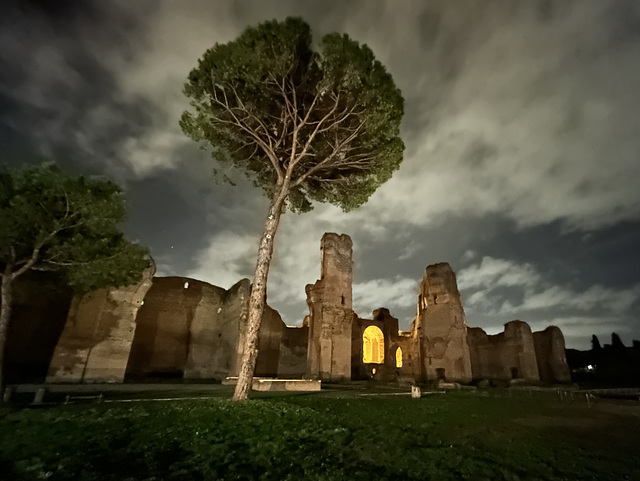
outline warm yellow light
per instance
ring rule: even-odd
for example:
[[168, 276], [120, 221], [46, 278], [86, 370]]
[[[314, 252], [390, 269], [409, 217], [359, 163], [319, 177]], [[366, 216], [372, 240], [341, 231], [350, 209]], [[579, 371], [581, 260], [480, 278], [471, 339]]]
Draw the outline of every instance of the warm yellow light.
[[369, 325], [363, 333], [363, 363], [373, 363], [380, 364], [384, 363], [384, 336], [381, 330], [377, 326]]
[[402, 351], [400, 347], [398, 347], [396, 351], [396, 367], [401, 368], [403, 364], [402, 361]]

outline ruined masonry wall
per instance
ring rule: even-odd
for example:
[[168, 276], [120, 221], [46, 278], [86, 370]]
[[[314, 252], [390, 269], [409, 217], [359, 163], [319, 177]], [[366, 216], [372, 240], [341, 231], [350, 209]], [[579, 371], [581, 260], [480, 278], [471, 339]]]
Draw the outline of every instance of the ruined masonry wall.
[[204, 282], [182, 277], [163, 277], [154, 279], [154, 284], [148, 293], [138, 315], [136, 335], [133, 342], [126, 374], [132, 378], [156, 377], [213, 378], [225, 376], [236, 368], [237, 360], [237, 346], [249, 296], [249, 282], [245, 279], [240, 281], [228, 291]]
[[63, 382], [123, 382], [131, 345], [134, 335], [136, 317], [144, 297], [151, 286], [155, 267], [146, 270], [140, 283], [128, 287], [116, 289], [103, 289], [81, 296], [74, 296], [64, 329], [53, 354], [46, 381], [50, 383]]
[[571, 381], [571, 376], [565, 353], [565, 344], [563, 335], [560, 329], [555, 326], [550, 326], [544, 330], [533, 333], [533, 338], [537, 360], [537, 363], [541, 381], [548, 383], [566, 383]]
[[146, 296], [137, 317], [137, 325], [127, 368], [127, 375], [134, 378], [143, 377], [148, 373], [161, 373], [168, 377], [182, 377], [188, 353], [189, 331], [199, 306], [216, 307], [225, 293], [222, 289], [209, 292], [205, 283], [193, 280], [176, 277], [161, 277], [154, 279], [153, 285]]
[[[237, 374], [242, 355], [242, 350], [247, 318], [250, 293], [249, 279], [243, 279], [227, 290], [197, 280], [178, 277], [157, 278], [138, 316], [138, 328], [131, 352], [127, 373], [132, 379], [150, 377], [172, 377], [190, 379], [223, 379]], [[255, 372], [256, 376], [273, 376], [277, 374], [281, 338], [284, 325], [277, 311], [265, 305], [259, 336], [259, 352]]]
[[280, 346], [280, 352], [277, 372], [279, 378], [303, 378], [306, 372], [308, 332], [308, 326], [298, 327], [290, 327], [286, 326], [282, 332], [282, 338]]
[[282, 334], [285, 326], [278, 312], [267, 305], [265, 305], [258, 337], [258, 355], [254, 375], [260, 377], [277, 377], [278, 371]]
[[[570, 375], [565, 356], [563, 334], [556, 326], [534, 334], [526, 323], [519, 321], [508, 322], [503, 333], [489, 337], [481, 328], [468, 328], [454, 272], [447, 262], [428, 266], [419, 290], [417, 314], [410, 333], [399, 333], [397, 320], [384, 308], [375, 310], [371, 319], [360, 319], [352, 309], [353, 260], [352, 241], [348, 235], [326, 233], [321, 240], [321, 277], [315, 284], [306, 286], [309, 313], [302, 327], [286, 327], [277, 311], [266, 306], [259, 335], [259, 352], [255, 372], [256, 376], [303, 377], [328, 381], [363, 379], [434, 381], [443, 376], [448, 381], [468, 382], [472, 379], [502, 379], [523, 378], [529, 381], [569, 382]], [[126, 375], [132, 379], [158, 376], [194, 379], [220, 379], [237, 374], [243, 350], [251, 283], [245, 278], [227, 290], [197, 280], [179, 277], [154, 278], [150, 268], [139, 284], [119, 289], [105, 289], [73, 298], [65, 322], [49, 364], [49, 355], [27, 356], [22, 347], [30, 331], [10, 332], [6, 365], [37, 372], [36, 366], [42, 365], [42, 377], [48, 364], [47, 382], [122, 382]], [[362, 334], [368, 325], [376, 325], [383, 331], [385, 342], [384, 364], [364, 364], [362, 357]], [[22, 305], [18, 294], [14, 317], [31, 314], [29, 326], [41, 326], [53, 309], [33, 302], [21, 313]], [[403, 367], [395, 366], [395, 351], [402, 348]], [[49, 337], [58, 337], [59, 329]]]
[[491, 379], [510, 380], [515, 378], [524, 379], [528, 381], [539, 381], [538, 362], [534, 345], [533, 335], [527, 323], [517, 320], [506, 323], [504, 332], [490, 337], [480, 328], [469, 328], [468, 333], [468, 341], [471, 352], [473, 379]]
[[351, 238], [347, 235], [340, 235], [333, 233], [326, 233], [321, 240], [322, 265], [321, 278], [315, 284], [306, 286], [307, 302], [310, 310], [307, 361], [307, 374], [310, 378], [328, 381], [351, 379], [351, 333], [354, 314], [352, 308], [352, 277], [353, 267]]
[[437, 380], [443, 372], [447, 381], [469, 382], [472, 378], [470, 354], [467, 339], [467, 331], [464, 314], [454, 272], [446, 262], [428, 266], [420, 288], [418, 307], [417, 324], [418, 347], [420, 354], [422, 380]]

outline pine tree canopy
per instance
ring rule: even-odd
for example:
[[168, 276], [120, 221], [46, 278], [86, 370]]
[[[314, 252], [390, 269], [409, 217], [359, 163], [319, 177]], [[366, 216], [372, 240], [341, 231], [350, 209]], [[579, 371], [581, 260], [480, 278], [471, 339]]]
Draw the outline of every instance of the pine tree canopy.
[[189, 75], [184, 91], [191, 101], [192, 111], [183, 113], [180, 124], [186, 134], [210, 148], [214, 158], [223, 165], [229, 163], [241, 171], [271, 198], [278, 185], [289, 183], [288, 207], [299, 212], [311, 210], [313, 201], [332, 203], [347, 211], [362, 205], [378, 187], [389, 179], [402, 160], [404, 145], [399, 136], [404, 100], [390, 75], [368, 47], [340, 34], [327, 34], [315, 49], [309, 25], [299, 18], [289, 18], [282, 22], [272, 21], [247, 29], [236, 40], [208, 49]]

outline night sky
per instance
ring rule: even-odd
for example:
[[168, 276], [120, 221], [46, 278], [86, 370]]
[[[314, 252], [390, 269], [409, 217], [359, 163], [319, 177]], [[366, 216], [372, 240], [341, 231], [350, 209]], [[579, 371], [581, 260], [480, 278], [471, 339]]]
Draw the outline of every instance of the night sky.
[[354, 309], [363, 318], [385, 305], [407, 330], [415, 314], [417, 288], [427, 265], [447, 261], [457, 273], [468, 324], [497, 334], [509, 320], [524, 319], [536, 331], [554, 323], [564, 332], [568, 347], [587, 349], [592, 333], [609, 343], [612, 330], [628, 345], [640, 336], [640, 4], [637, 0], [313, 1], [18, 1], [0, 5], [0, 162], [12, 166], [51, 158], [73, 174], [107, 174], [125, 188], [129, 217], [124, 229], [130, 239], [150, 247], [159, 274], [192, 277], [227, 288], [245, 276], [251, 278], [268, 200], [236, 173], [237, 187], [213, 182], [211, 158], [181, 132], [177, 120], [189, 104], [181, 92], [187, 74], [208, 47], [235, 39], [247, 26], [298, 15], [311, 24], [316, 40], [335, 30], [367, 44], [392, 75], [407, 101], [401, 133], [407, 149], [400, 170], [359, 209], [346, 214], [331, 205], [317, 205], [312, 213], [283, 215], [270, 277], [268, 301], [289, 325], [299, 325], [307, 311], [303, 287], [320, 277], [320, 237], [327, 231], [350, 234], [354, 242]]

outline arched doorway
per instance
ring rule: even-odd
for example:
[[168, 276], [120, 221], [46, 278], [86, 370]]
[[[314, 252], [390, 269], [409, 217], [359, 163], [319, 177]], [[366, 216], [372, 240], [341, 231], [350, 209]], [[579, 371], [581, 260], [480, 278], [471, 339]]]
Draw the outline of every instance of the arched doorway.
[[403, 364], [402, 354], [402, 350], [399, 346], [396, 351], [396, 366], [397, 368], [401, 368]]
[[363, 331], [363, 362], [365, 363], [384, 364], [384, 335], [380, 328], [374, 325], [370, 325]]

